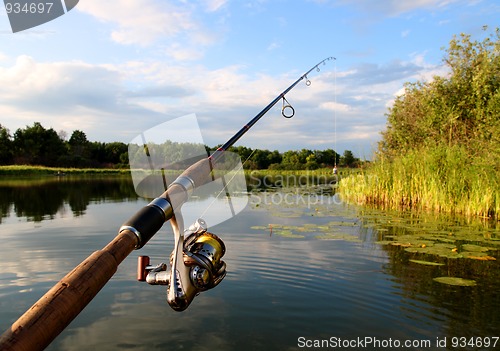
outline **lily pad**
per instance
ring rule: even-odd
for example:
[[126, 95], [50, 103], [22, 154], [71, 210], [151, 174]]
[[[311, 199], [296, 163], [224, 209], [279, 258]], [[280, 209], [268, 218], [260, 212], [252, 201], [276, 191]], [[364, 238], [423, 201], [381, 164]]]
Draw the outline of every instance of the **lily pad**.
[[465, 251], [461, 253], [464, 257], [471, 259], [479, 260], [484, 261], [494, 261], [497, 259], [494, 257], [490, 256], [484, 252], [471, 252]]
[[295, 230], [299, 232], [317, 232], [316, 228], [309, 226], [305, 227], [307, 226], [297, 226]]
[[302, 235], [293, 233], [291, 230], [277, 230], [279, 231], [275, 231], [274, 234], [282, 237], [291, 238], [304, 238], [304, 236]]
[[462, 245], [462, 250], [466, 251], [479, 252], [487, 252], [491, 249], [490, 248], [477, 245], [469, 244], [466, 244]]
[[456, 286], [473, 286], [477, 285], [476, 281], [475, 280], [467, 279], [456, 277], [437, 277], [433, 279], [433, 280], [439, 283], [444, 284]]
[[441, 263], [433, 262], [421, 260], [417, 260], [411, 259], [409, 261], [417, 264], [433, 266], [442, 266], [445, 264]]
[[491, 256], [485, 255], [487, 256], [469, 256], [466, 258], [473, 259], [483, 261], [496, 261], [496, 258]]
[[361, 241], [358, 237], [344, 233], [326, 233], [322, 235], [315, 236], [316, 239], [323, 240], [339, 240], [353, 242], [361, 242]]

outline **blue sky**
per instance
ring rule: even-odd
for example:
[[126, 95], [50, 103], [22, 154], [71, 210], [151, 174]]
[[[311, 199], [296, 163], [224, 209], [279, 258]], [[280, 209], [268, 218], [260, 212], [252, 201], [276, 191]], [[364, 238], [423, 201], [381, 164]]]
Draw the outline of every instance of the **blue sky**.
[[257, 148], [285, 150], [336, 148], [341, 153], [346, 149], [363, 158], [370, 158], [386, 122], [385, 114], [396, 96], [402, 92], [404, 82], [427, 79], [448, 73], [442, 62], [444, 49], [455, 34], [466, 33], [479, 40], [484, 36], [483, 26], [488, 25], [491, 31], [499, 25], [500, 4], [493, 0], [374, 0], [246, 1], [214, 0], [183, 1], [137, 0], [81, 0], [76, 8], [55, 20], [23, 32], [12, 34], [5, 10], [0, 8], [0, 123], [12, 132], [38, 121], [46, 127], [71, 134], [73, 130], [83, 130], [91, 141], [121, 141], [128, 143], [139, 133], [171, 119], [195, 113], [206, 145], [222, 144], [303, 73], [329, 55], [337, 58], [310, 75], [311, 86], [300, 84], [286, 96], [297, 112], [292, 120], [281, 117], [279, 104], [236, 144]]

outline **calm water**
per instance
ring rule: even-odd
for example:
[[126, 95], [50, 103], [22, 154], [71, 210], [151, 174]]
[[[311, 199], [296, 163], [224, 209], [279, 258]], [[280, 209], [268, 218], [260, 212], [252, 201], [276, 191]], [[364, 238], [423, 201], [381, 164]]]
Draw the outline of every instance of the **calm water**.
[[[406, 349], [438, 350], [437, 342], [446, 339], [448, 349], [452, 349], [452, 337], [500, 337], [500, 277], [499, 262], [500, 231], [475, 223], [465, 225], [458, 221], [366, 210], [343, 205], [336, 196], [303, 188], [252, 193], [249, 205], [237, 216], [209, 229], [224, 239], [227, 249], [224, 259], [228, 267], [228, 275], [219, 286], [197, 297], [186, 312], [174, 312], [166, 303], [166, 288], [137, 282], [135, 278], [137, 255], [150, 255], [153, 263], [165, 262], [172, 249], [173, 237], [168, 224], [141, 250], [133, 252], [121, 265], [117, 273], [91, 303], [51, 345], [48, 350], [305, 350], [316, 341], [327, 340], [332, 348], [345, 342], [353, 342], [351, 349], [379, 349], [391, 342], [430, 342], [421, 346]], [[149, 201], [136, 197], [131, 182], [125, 178], [63, 178], [32, 180], [0, 181], [0, 330], [5, 330], [58, 280], [95, 250], [102, 248], [112, 239], [123, 222]], [[461, 251], [468, 248], [474, 258], [459, 258], [431, 255], [406, 247], [416, 238], [431, 247], [444, 247], [454, 255], [453, 244]], [[476, 286], [456, 286], [438, 283], [433, 278], [446, 276], [474, 279]], [[193, 209], [206, 207], [206, 200], [195, 200]], [[442, 265], [421, 265], [420, 260], [431, 261]], [[470, 234], [474, 242], [463, 239], [464, 232]], [[466, 349], [494, 349], [474, 346], [470, 344]], [[440, 243], [433, 246], [430, 237], [438, 238]], [[387, 241], [399, 241], [401, 245], [390, 245]], [[374, 342], [359, 345], [357, 340]], [[500, 349], [500, 339], [495, 348]]]

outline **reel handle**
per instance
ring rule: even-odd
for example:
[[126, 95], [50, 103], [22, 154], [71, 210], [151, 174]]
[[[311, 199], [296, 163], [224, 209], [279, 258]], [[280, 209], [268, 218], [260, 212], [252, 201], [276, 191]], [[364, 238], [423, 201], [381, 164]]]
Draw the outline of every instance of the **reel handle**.
[[138, 259], [137, 276], [137, 280], [140, 281], [146, 281], [146, 277], [149, 271], [147, 268], [150, 266], [150, 257], [148, 256], [139, 256]]

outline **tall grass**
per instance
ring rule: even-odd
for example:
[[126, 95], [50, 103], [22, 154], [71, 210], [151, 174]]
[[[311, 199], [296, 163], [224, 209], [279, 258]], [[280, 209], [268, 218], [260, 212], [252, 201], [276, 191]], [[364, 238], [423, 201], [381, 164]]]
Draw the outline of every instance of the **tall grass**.
[[348, 202], [361, 204], [371, 204], [389, 208], [427, 210], [500, 219], [500, 166], [497, 159], [489, 157], [487, 152], [480, 157], [470, 158], [469, 153], [464, 146], [457, 145], [449, 147], [423, 148], [419, 150], [409, 151], [406, 155], [397, 157], [390, 161], [382, 158], [372, 164], [370, 168], [358, 174], [342, 179], [339, 185], [339, 191], [342, 197]]

